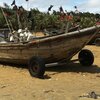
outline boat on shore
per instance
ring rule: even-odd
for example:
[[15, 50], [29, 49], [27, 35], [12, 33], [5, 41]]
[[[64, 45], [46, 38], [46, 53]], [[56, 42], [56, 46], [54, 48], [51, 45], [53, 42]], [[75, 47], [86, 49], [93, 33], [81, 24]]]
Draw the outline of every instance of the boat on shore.
[[0, 43], [0, 62], [14, 63], [19, 64], [28, 64], [28, 68], [31, 75], [33, 76], [40, 77], [44, 75], [45, 69], [45, 64], [56, 62], [59, 62], [64, 60], [65, 58], [67, 63], [68, 62], [72, 60], [70, 59], [80, 51], [78, 60], [79, 60], [81, 64], [86, 65], [92, 65], [94, 60], [93, 55], [89, 50], [82, 50], [87, 43], [98, 33], [100, 29], [100, 25], [96, 25], [98, 26], [95, 26], [72, 32], [62, 34], [53, 36], [50, 36], [38, 38], [32, 38], [34, 39], [28, 42], [23, 42], [13, 43], [15, 42]]

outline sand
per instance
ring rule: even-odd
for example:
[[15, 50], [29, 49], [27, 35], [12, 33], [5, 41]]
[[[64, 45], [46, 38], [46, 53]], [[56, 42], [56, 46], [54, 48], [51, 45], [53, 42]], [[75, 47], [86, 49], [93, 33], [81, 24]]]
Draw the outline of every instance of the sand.
[[[97, 94], [100, 95], [100, 47], [94, 46], [88, 46], [84, 48], [86, 48], [92, 51], [95, 57], [95, 60], [93, 66], [87, 67], [82, 67], [79, 63], [79, 62], [74, 63], [60, 66], [56, 66], [48, 68], [46, 68], [45, 79], [41, 79], [35, 78], [30, 76], [29, 71], [28, 73], [27, 65], [23, 66], [9, 65], [5, 65], [1, 64], [0, 67], [0, 100], [93, 100], [95, 99], [84, 97], [79, 97], [85, 95], [90, 92], [93, 91]], [[77, 58], [77, 56], [73, 57], [76, 58]], [[100, 100], [100, 98], [96, 99], [99, 100]], [[24, 67], [25, 67], [27, 68], [23, 68]]]

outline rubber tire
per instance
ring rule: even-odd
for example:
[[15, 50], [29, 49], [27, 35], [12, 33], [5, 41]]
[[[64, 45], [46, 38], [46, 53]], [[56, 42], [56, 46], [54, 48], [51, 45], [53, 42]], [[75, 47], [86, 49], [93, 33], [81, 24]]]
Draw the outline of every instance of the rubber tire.
[[81, 50], [78, 56], [79, 61], [81, 65], [86, 66], [91, 66], [93, 64], [94, 60], [94, 56], [92, 52], [90, 50], [84, 49], [85, 50]]
[[95, 40], [95, 44], [98, 46], [100, 46], [100, 38], [98, 38]]
[[[32, 77], [34, 77], [43, 78], [45, 71], [45, 63], [43, 58], [39, 57], [32, 57], [29, 61], [28, 66], [29, 72]], [[37, 69], [35, 71], [35, 66]]]

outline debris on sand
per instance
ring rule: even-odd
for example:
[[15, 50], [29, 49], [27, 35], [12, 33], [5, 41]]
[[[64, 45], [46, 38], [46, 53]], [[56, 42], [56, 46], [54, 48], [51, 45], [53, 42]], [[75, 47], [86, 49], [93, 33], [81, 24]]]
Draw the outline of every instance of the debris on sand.
[[1, 88], [5, 88], [7, 86], [1, 86]]
[[3, 85], [3, 83], [0, 87], [2, 89], [8, 87], [10, 85]]
[[96, 94], [93, 90], [92, 92], [90, 92], [81, 96], [78, 97], [82, 98], [84, 97], [87, 98], [91, 98], [96, 99], [100, 98], [100, 95]]
[[43, 89], [44, 93], [55, 92], [53, 90], [44, 90]]

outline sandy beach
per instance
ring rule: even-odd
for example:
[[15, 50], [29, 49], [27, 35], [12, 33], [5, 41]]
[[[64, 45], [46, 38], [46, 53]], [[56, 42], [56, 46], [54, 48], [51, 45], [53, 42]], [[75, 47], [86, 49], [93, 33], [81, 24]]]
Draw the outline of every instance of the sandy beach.
[[[0, 100], [93, 100], [95, 99], [84, 97], [81, 96], [85, 95], [90, 92], [93, 91], [97, 94], [100, 95], [100, 47], [98, 46], [87, 46], [84, 48], [86, 48], [92, 51], [95, 57], [95, 60], [93, 66], [88, 67], [84, 67], [79, 64], [79, 62], [74, 63], [60, 66], [55, 66], [48, 68], [46, 68], [45, 79], [40, 79], [32, 77], [30, 75], [27, 68], [27, 65], [23, 66], [11, 65], [6, 65], [0, 64]], [[73, 58], [77, 58], [77, 54], [76, 56]], [[97, 100], [100, 100], [99, 96]]]

